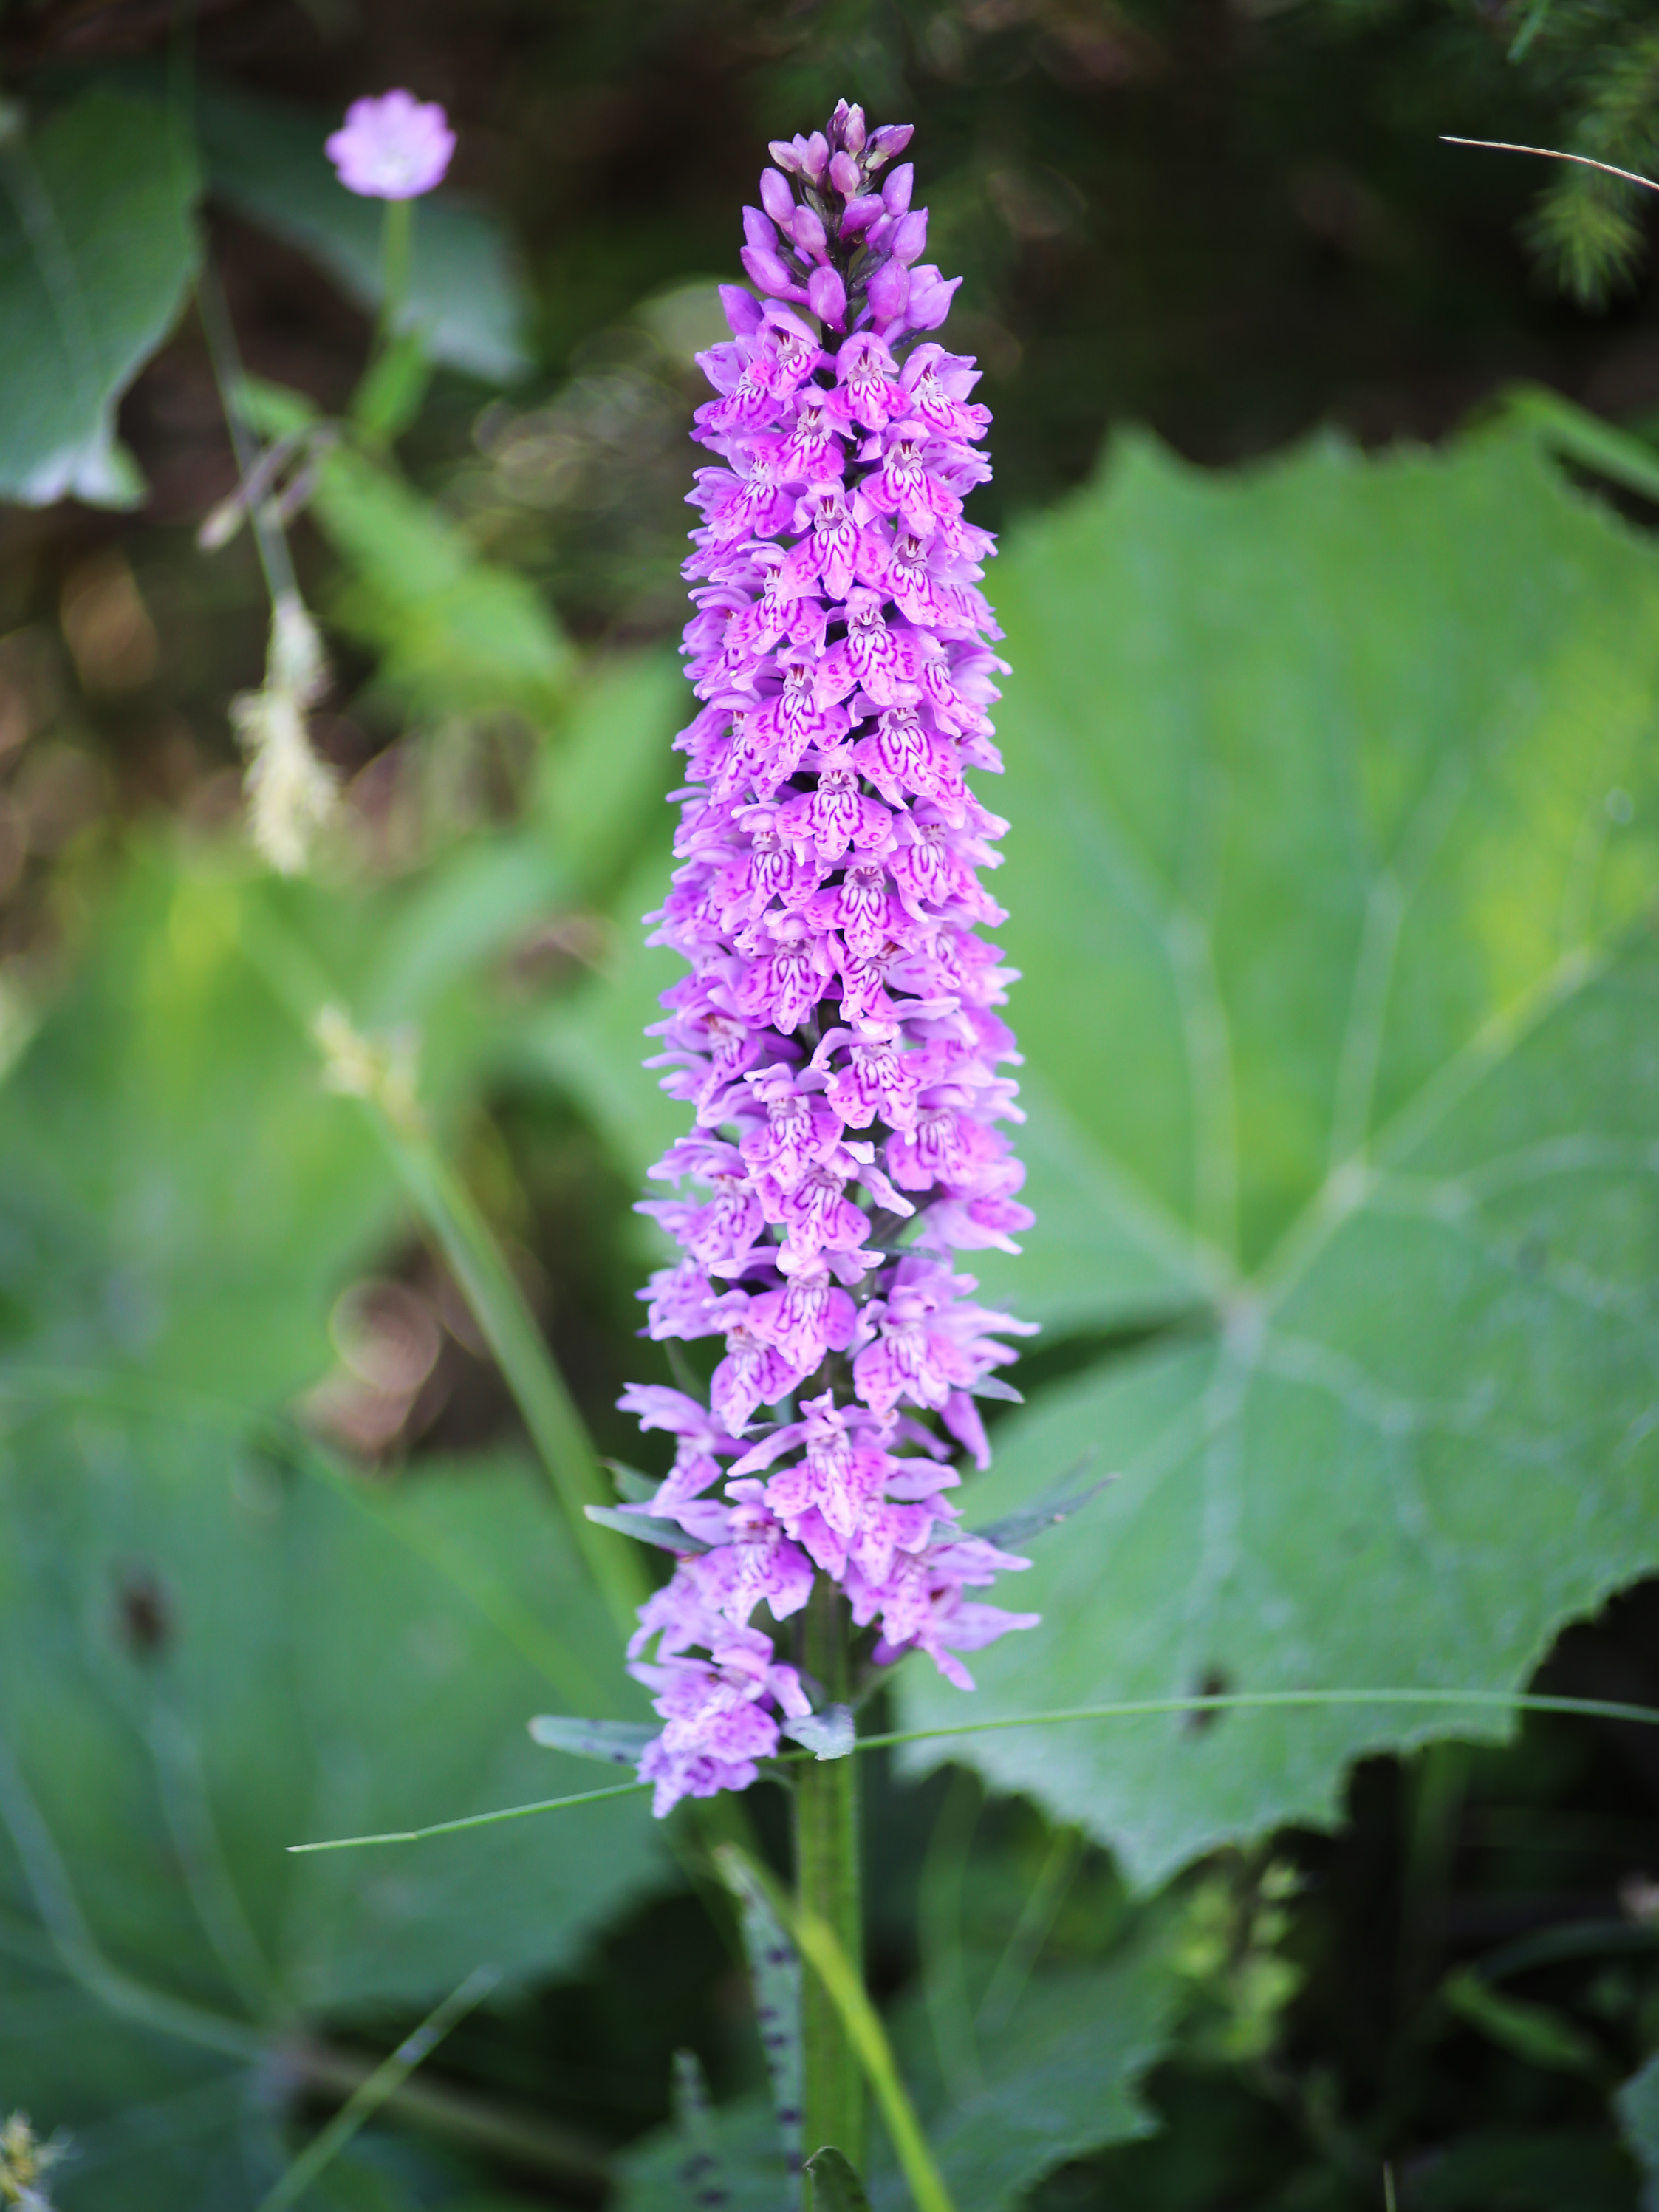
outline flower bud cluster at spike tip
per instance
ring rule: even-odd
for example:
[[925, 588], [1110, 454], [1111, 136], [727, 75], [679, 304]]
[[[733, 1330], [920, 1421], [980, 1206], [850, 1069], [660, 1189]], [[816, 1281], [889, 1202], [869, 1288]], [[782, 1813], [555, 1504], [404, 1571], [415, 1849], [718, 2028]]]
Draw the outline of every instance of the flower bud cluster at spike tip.
[[692, 972], [663, 995], [663, 1087], [695, 1109], [694, 1127], [652, 1171], [679, 1194], [645, 1204], [684, 1252], [644, 1291], [653, 1339], [725, 1338], [706, 1405], [666, 1386], [629, 1386], [622, 1406], [676, 1439], [675, 1468], [642, 1510], [688, 1536], [672, 1580], [644, 1606], [629, 1656], [666, 1726], [641, 1762], [661, 1814], [681, 1796], [748, 1786], [811, 1691], [753, 1616], [798, 1616], [820, 1574], [843, 1590], [880, 1663], [919, 1647], [964, 1689], [973, 1685], [957, 1655], [1036, 1620], [969, 1599], [1002, 1569], [1027, 1565], [957, 1527], [956, 1454], [988, 1462], [974, 1389], [1015, 1355], [1000, 1339], [1028, 1326], [978, 1305], [954, 1253], [1012, 1243], [1030, 1219], [1002, 1121], [1016, 1120], [1013, 1037], [997, 1013], [1012, 974], [978, 931], [1005, 918], [980, 883], [1006, 825], [980, 803], [963, 771], [1000, 769], [990, 724], [1000, 632], [978, 585], [993, 540], [963, 516], [963, 495], [988, 477], [974, 363], [919, 337], [943, 323], [956, 283], [922, 263], [927, 214], [912, 208], [908, 125], [872, 130], [843, 102], [823, 132], [775, 145], [758, 210], [745, 210], [744, 268], [763, 295], [723, 289], [732, 338], [699, 358], [717, 396], [697, 410], [696, 436], [719, 460], [697, 474], [686, 653], [702, 709], [675, 742], [688, 757], [675, 876], [653, 939], [682, 954]]

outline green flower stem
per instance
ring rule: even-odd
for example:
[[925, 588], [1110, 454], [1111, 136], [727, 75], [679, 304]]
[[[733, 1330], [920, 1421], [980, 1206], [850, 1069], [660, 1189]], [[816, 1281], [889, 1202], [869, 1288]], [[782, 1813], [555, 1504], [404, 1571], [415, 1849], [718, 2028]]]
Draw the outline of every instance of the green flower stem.
[[[796, 1768], [794, 1793], [796, 1886], [800, 1913], [830, 1929], [854, 1981], [860, 1981], [863, 1951], [856, 1759], [848, 1758], [807, 1761]], [[804, 2088], [803, 2142], [807, 2156], [827, 2144], [841, 2149], [856, 2168], [864, 2166], [863, 2087], [858, 2057], [842, 2005], [820, 1975], [808, 1976], [801, 1994]], [[806, 1607], [803, 1652], [805, 1668], [832, 1704], [848, 1701], [850, 1626], [846, 1601], [826, 1577], [819, 1575]]]
[[384, 351], [397, 334], [399, 319], [408, 297], [412, 254], [413, 200], [388, 198], [384, 204], [385, 211], [382, 240], [382, 302], [374, 348], [376, 354]]

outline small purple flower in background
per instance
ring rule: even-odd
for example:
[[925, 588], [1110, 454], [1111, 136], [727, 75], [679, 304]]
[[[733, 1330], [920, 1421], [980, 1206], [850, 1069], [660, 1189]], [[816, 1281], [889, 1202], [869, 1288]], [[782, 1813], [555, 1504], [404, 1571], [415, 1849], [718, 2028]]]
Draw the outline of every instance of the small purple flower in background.
[[441, 104], [419, 102], [407, 90], [393, 89], [377, 98], [365, 97], [350, 103], [343, 126], [326, 139], [325, 147], [343, 185], [356, 194], [390, 200], [412, 199], [434, 189], [444, 177], [458, 142]]
[[745, 1787], [811, 1703], [799, 1674], [776, 1654], [769, 1626], [799, 1615], [819, 1575], [842, 1589], [878, 1665], [921, 1650], [960, 1687], [973, 1686], [958, 1655], [1036, 1621], [967, 1598], [1001, 1571], [1028, 1565], [959, 1528], [953, 1457], [989, 1458], [975, 1396], [1015, 1354], [1000, 1338], [1030, 1328], [977, 1304], [951, 1254], [1012, 1243], [1032, 1218], [1017, 1197], [1024, 1175], [998, 1122], [1016, 1119], [1013, 1036], [996, 1013], [1013, 975], [977, 930], [1006, 918], [978, 880], [1006, 825], [981, 804], [963, 771], [1000, 771], [989, 719], [1000, 632], [978, 585], [994, 540], [962, 514], [965, 493], [989, 477], [975, 363], [934, 342], [958, 282], [923, 264], [928, 216], [912, 206], [908, 125], [867, 130], [860, 109], [841, 103], [825, 131], [774, 144], [757, 209], [744, 210], [743, 266], [759, 293], [721, 288], [732, 339], [698, 357], [716, 396], [697, 410], [696, 435], [719, 464], [697, 471], [686, 656], [702, 708], [675, 743], [688, 758], [674, 879], [653, 939], [682, 954], [692, 972], [663, 995], [663, 1089], [695, 1107], [695, 1126], [652, 1172], [690, 1194], [645, 1203], [685, 1255], [645, 1291], [653, 1338], [724, 1338], [705, 1405], [665, 1386], [631, 1386], [622, 1404], [677, 1438], [676, 1466], [643, 1510], [687, 1535], [672, 1580], [645, 1604], [629, 1654], [665, 1726], [641, 1761], [660, 1815], [682, 1796]]

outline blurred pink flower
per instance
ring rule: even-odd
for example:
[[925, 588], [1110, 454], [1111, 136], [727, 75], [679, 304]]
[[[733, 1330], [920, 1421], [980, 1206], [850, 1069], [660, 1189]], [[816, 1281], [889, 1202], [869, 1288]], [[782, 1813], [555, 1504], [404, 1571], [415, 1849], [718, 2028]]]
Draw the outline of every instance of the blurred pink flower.
[[325, 141], [325, 149], [345, 187], [356, 194], [386, 199], [408, 199], [428, 192], [443, 179], [457, 143], [441, 104], [417, 102], [409, 91], [395, 88], [377, 98], [363, 97], [349, 105], [343, 126]]

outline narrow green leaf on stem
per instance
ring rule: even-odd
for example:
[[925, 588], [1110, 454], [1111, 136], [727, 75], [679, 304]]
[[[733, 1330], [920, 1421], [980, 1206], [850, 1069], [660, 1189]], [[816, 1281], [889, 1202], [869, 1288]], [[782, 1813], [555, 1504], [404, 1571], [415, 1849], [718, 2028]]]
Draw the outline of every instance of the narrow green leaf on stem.
[[495, 1967], [480, 1967], [457, 1989], [377, 2067], [288, 2168], [262, 2201], [258, 2212], [288, 2212], [368, 2120], [465, 2014], [496, 1986], [501, 1974]]
[[[746, 1875], [764, 1890], [776, 1915], [832, 2001], [881, 2111], [896, 2154], [919, 2212], [955, 2212], [955, 2208], [901, 2079], [883, 2026], [864, 1989], [861, 1978], [833, 1929], [815, 1913], [797, 1908], [766, 1870], [750, 1861]], [[741, 1857], [733, 1846], [725, 1846], [719, 1856]]]
[[366, 439], [383, 444], [395, 440], [414, 423], [431, 382], [432, 366], [419, 333], [409, 330], [392, 337], [365, 372], [350, 401], [351, 420]]
[[[1073, 1721], [1184, 1714], [1218, 1710], [1377, 1704], [1445, 1705], [1468, 1703], [1659, 1726], [1659, 1711], [1613, 1701], [1497, 1692], [1366, 1690], [1237, 1693], [1143, 1700], [1001, 1717], [938, 1729], [889, 1732], [858, 1739], [858, 1752], [997, 1729], [1056, 1724]], [[474, 1815], [419, 1829], [288, 1846], [291, 1852], [304, 1852], [406, 1842], [648, 1790], [642, 1782]], [[820, 1765], [811, 1753], [783, 1754], [801, 1763], [804, 1778]]]
[[386, 1832], [288, 1845], [290, 1855], [414, 1842], [465, 1830], [486, 1826], [530, 1815], [648, 1791], [653, 1786], [647, 1783], [632, 1783], [460, 1818], [410, 1831]]
[[533, 1741], [545, 1747], [613, 1765], [636, 1769], [644, 1749], [659, 1731], [651, 1724], [586, 1718], [561, 1715], [537, 1715], [528, 1722], [528, 1731]]
[[891, 1731], [860, 1738], [860, 1751], [1009, 1729], [1081, 1721], [1282, 1708], [1346, 1707], [1368, 1705], [1438, 1708], [1468, 1706], [1551, 1712], [1659, 1726], [1659, 1710], [1613, 1701], [1474, 1689], [1403, 1689], [1379, 1688], [1226, 1692], [1121, 1701], [1096, 1705], [1000, 1716], [922, 1729]]

